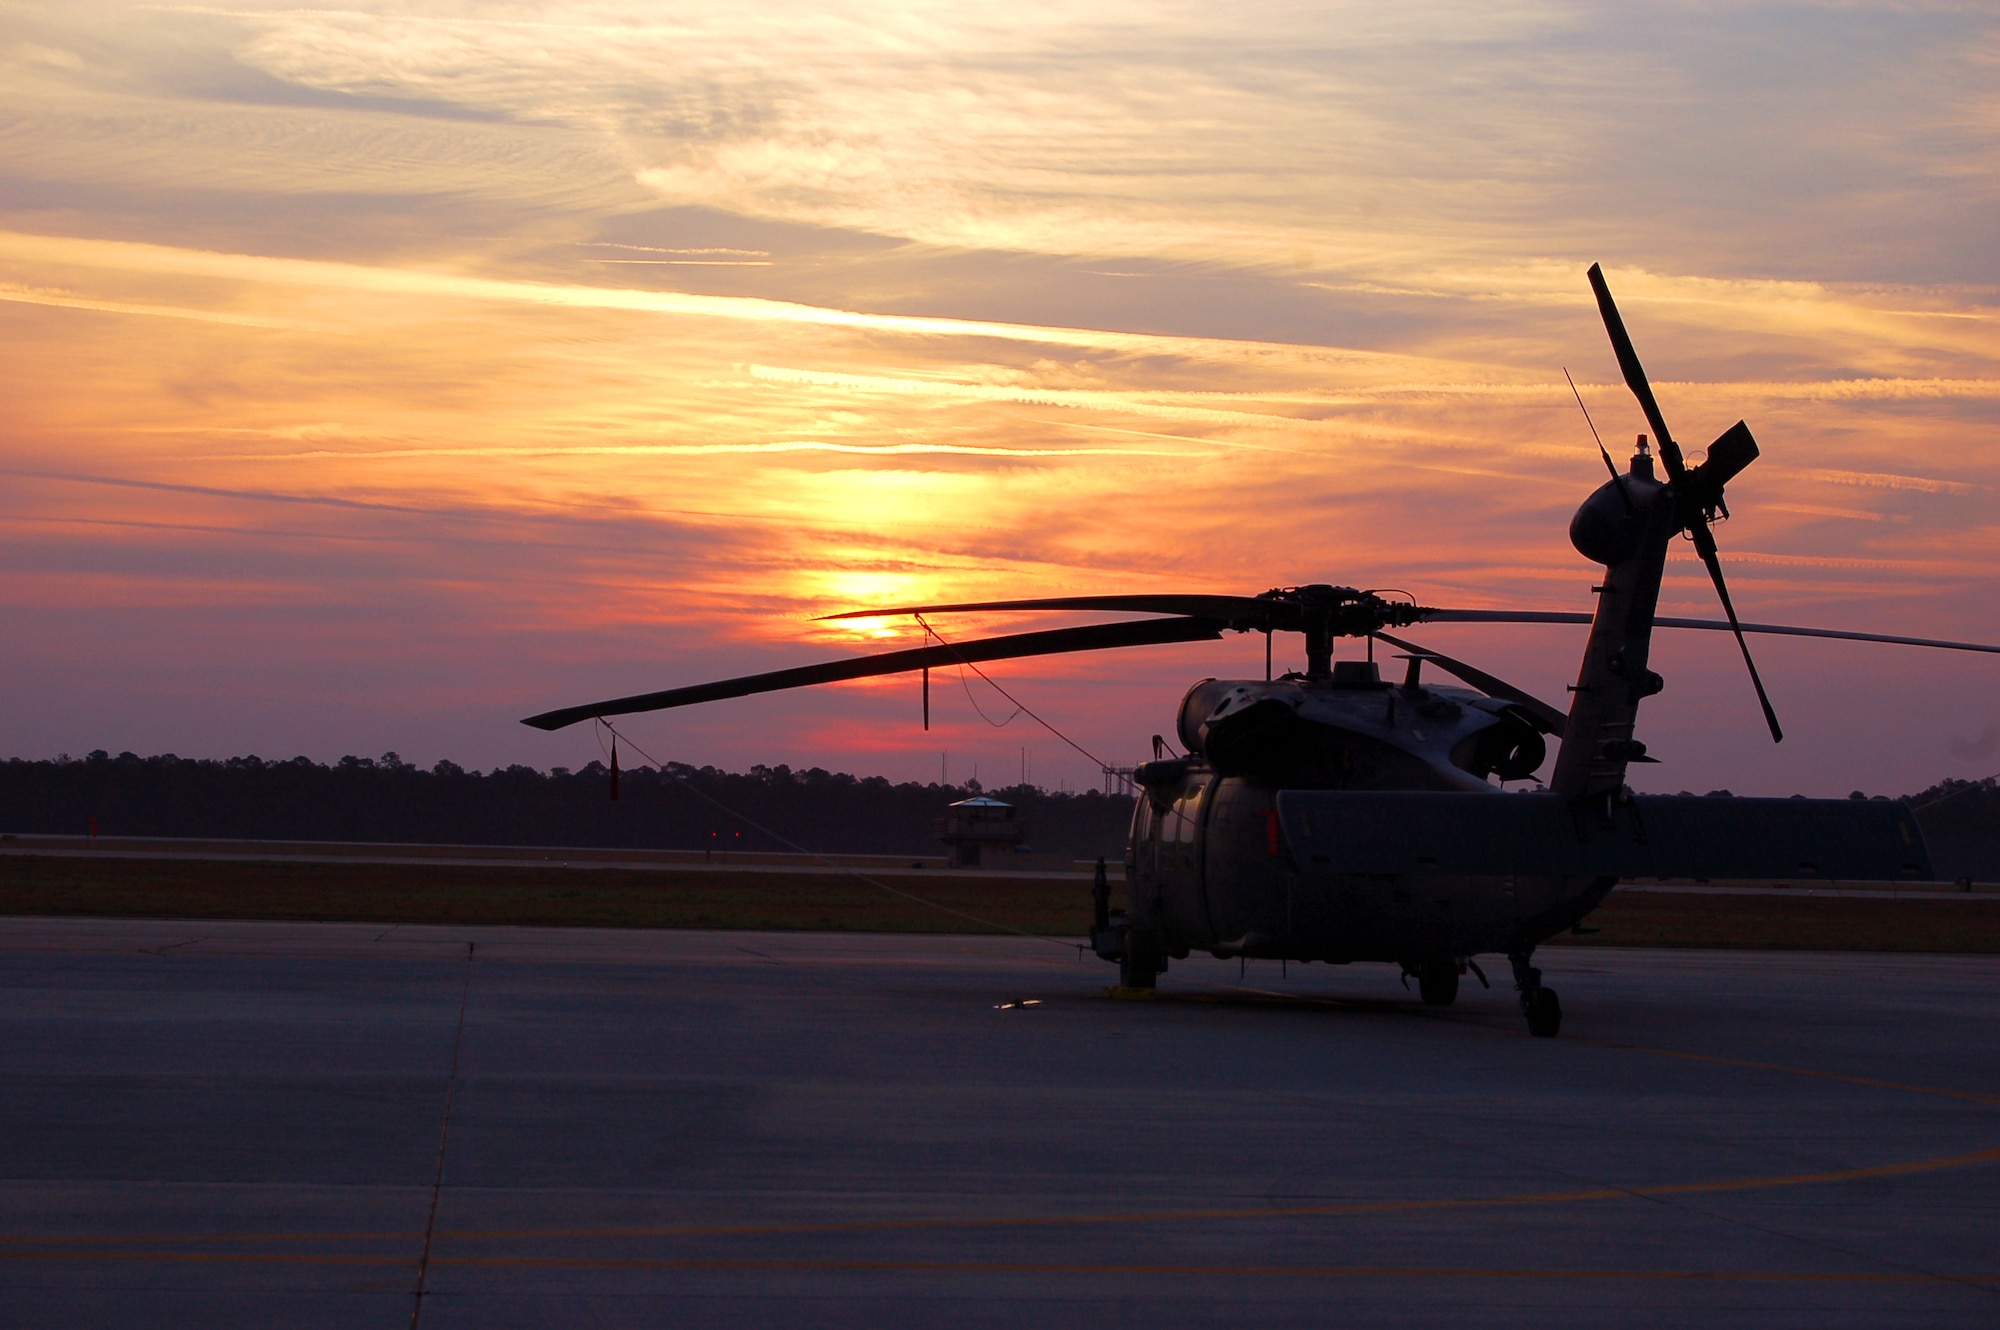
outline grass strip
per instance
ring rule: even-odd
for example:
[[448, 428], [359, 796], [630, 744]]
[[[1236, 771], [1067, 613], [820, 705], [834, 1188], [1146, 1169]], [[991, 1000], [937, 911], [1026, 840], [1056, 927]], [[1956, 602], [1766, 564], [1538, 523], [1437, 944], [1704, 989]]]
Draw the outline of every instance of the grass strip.
[[[73, 858], [0, 856], [0, 914], [23, 915], [343, 921], [425, 924], [951, 933], [982, 931], [968, 922], [896, 897], [850, 875], [830, 871], [740, 872], [563, 868], [559, 865], [485, 866]], [[1552, 942], [1574, 945], [1972, 953], [2000, 954], [2000, 900], [1859, 899], [1832, 894], [1789, 896], [1617, 892], [1585, 922], [1592, 934], [1559, 934]], [[897, 888], [1016, 929], [1071, 938], [1087, 930], [1090, 908], [1088, 882], [942, 872], [894, 877]]]
[[[974, 924], [891, 895], [847, 873], [827, 872], [577, 869], [558, 866], [478, 866], [74, 858], [0, 856], [0, 914], [125, 917], [356, 921], [408, 924], [507, 925], [894, 932], [978, 932]], [[1013, 928], [1074, 935], [1087, 929], [1090, 909], [1088, 882], [942, 872], [895, 876], [896, 888]]]
[[1617, 891], [1583, 923], [1594, 934], [1559, 934], [1549, 942], [1603, 946], [1721, 948], [1789, 950], [1971, 953], [2000, 954], [2000, 900], [1981, 898], [1964, 901], [1850, 897], [1832, 893], [1808, 896], [1689, 894]]

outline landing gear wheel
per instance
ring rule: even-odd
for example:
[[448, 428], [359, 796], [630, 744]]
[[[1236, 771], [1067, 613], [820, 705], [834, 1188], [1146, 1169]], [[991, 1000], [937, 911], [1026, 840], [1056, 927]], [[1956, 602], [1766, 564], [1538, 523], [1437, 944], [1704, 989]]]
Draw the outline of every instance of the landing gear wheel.
[[1156, 987], [1157, 975], [1164, 967], [1157, 944], [1150, 935], [1128, 932], [1124, 940], [1124, 946], [1120, 961], [1120, 983], [1123, 988], [1151, 990]]
[[1418, 974], [1420, 996], [1424, 1004], [1432, 1006], [1449, 1006], [1455, 1001], [1459, 986], [1459, 975], [1456, 963], [1449, 960], [1427, 963]]
[[1561, 1021], [1561, 1007], [1555, 990], [1543, 987], [1538, 987], [1521, 994], [1521, 1003], [1531, 1036], [1546, 1038], [1555, 1037], [1559, 1032]]

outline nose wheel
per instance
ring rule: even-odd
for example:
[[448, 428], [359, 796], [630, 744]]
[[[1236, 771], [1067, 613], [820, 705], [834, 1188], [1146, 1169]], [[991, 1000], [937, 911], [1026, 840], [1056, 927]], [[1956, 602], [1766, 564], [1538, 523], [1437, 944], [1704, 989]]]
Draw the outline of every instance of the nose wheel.
[[1561, 1022], [1561, 1007], [1556, 992], [1542, 985], [1540, 970], [1530, 964], [1528, 953], [1516, 953], [1510, 957], [1514, 972], [1520, 1005], [1532, 1037], [1553, 1038], [1559, 1033]]

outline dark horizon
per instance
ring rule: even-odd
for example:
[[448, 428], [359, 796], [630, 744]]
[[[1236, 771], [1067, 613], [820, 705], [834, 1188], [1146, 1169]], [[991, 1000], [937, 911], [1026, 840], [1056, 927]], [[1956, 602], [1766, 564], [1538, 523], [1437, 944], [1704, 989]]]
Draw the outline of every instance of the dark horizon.
[[[1015, 784], [892, 782], [885, 777], [758, 764], [741, 773], [672, 762], [621, 769], [614, 801], [609, 766], [595, 760], [580, 768], [509, 766], [482, 771], [443, 761], [422, 769], [391, 753], [321, 764], [305, 757], [197, 759], [96, 750], [82, 757], [0, 761], [0, 833], [225, 839], [790, 851], [931, 855], [939, 852], [934, 823], [949, 803], [983, 792], [1007, 798], [1029, 824], [1028, 849], [1080, 858], [1121, 858], [1133, 796]], [[1855, 791], [1850, 797], [1897, 798], [1912, 805], [1929, 841], [1940, 879], [2000, 880], [2000, 776], [1977, 781], [1945, 778], [1918, 792], [1892, 796]]]
[[884, 777], [765, 765], [739, 773], [678, 763], [621, 769], [615, 801], [606, 764], [542, 770], [518, 764], [481, 773], [444, 760], [421, 769], [390, 753], [321, 764], [304, 757], [204, 759], [99, 751], [81, 757], [0, 762], [0, 832], [147, 837], [609, 847], [910, 854], [938, 853], [933, 823], [949, 803], [981, 793], [1006, 795], [1029, 823], [1029, 849], [1086, 858], [1120, 854], [1132, 796], [1046, 790], [1032, 785], [892, 783]]

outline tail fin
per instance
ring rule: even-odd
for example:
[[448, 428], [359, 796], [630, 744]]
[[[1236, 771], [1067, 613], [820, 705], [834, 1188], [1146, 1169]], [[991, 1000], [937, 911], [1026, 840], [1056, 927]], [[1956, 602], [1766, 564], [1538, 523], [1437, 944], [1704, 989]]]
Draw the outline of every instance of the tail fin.
[[1633, 734], [1639, 701], [1662, 690], [1663, 679], [1648, 668], [1650, 640], [1669, 542], [1678, 529], [1673, 498], [1667, 487], [1655, 481], [1642, 435], [1639, 454], [1632, 459], [1631, 470], [1603, 485], [1579, 508], [1571, 524], [1571, 542], [1587, 557], [1605, 565], [1603, 584], [1595, 588], [1598, 599], [1550, 789], [1573, 800], [1614, 793], [1623, 786], [1628, 762], [1651, 760]]

